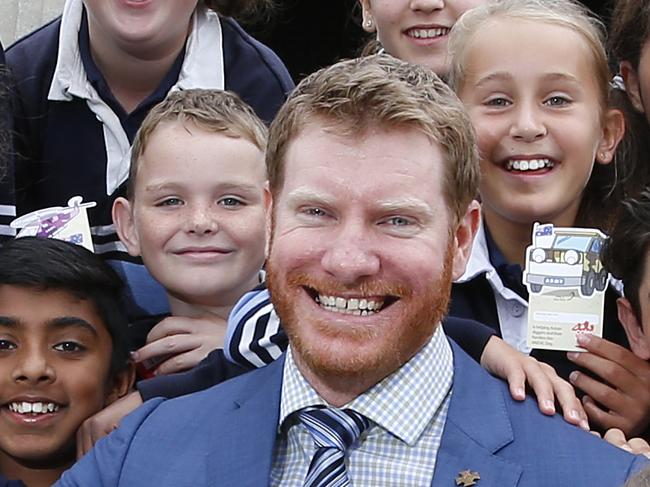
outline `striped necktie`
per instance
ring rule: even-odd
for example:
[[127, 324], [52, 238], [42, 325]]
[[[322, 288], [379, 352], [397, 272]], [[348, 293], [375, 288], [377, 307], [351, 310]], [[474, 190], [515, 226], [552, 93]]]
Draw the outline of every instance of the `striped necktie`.
[[344, 460], [347, 449], [357, 441], [362, 432], [370, 426], [369, 420], [360, 414], [348, 409], [338, 409], [322, 408], [306, 408], [298, 413], [298, 417], [312, 435], [317, 449], [313, 457], [303, 487], [345, 487], [350, 485], [350, 481]]

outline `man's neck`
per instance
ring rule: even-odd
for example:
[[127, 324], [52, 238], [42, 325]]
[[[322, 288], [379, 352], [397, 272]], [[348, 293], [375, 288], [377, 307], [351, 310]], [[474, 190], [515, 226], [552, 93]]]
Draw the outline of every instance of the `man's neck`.
[[158, 87], [171, 68], [180, 53], [184, 49], [187, 33], [175, 39], [171, 39], [164, 45], [155, 46], [152, 50], [141, 46], [128, 48], [117, 43], [113, 40], [105, 37], [101, 29], [89, 22], [89, 32], [91, 52], [94, 61], [103, 76], [113, 95], [127, 113], [130, 113]]
[[386, 377], [394, 372], [394, 367], [385, 370], [377, 368], [368, 374], [361, 374], [357, 373], [343, 374], [339, 372], [328, 374], [321, 371], [317, 374], [313, 372], [309, 366], [305, 363], [297, 353], [292, 353], [293, 359], [297, 368], [306, 380], [321, 398], [325, 400], [331, 406], [340, 408], [349, 403], [380, 382]]

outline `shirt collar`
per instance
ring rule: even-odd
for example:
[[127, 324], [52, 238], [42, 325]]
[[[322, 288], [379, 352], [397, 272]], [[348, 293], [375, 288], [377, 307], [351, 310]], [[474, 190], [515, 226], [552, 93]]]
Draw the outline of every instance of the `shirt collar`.
[[[177, 82], [171, 89], [190, 89], [195, 88], [224, 89], [225, 85], [222, 30], [218, 14], [204, 7], [199, 7], [194, 14], [192, 22], [193, 26], [187, 39], [186, 52]], [[74, 96], [88, 100], [97, 96], [84, 68], [79, 45], [79, 31], [82, 25], [83, 9], [83, 0], [67, 0], [64, 6], [61, 21], [56, 66], [48, 96], [48, 100], [68, 101]]]
[[[441, 326], [438, 326], [431, 340], [406, 364], [345, 406], [363, 415], [412, 447], [438, 412], [451, 390], [453, 379], [453, 353]], [[279, 428], [283, 426], [285, 421], [293, 413], [309, 406], [328, 405], [316, 392], [298, 370], [292, 357], [290, 346], [284, 366]]]

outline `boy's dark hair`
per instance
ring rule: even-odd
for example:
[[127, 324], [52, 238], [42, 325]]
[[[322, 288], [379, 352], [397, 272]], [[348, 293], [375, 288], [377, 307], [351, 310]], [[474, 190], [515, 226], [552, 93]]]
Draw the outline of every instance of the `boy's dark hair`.
[[611, 232], [610, 237], [603, 249], [603, 262], [605, 266], [612, 275], [623, 282], [626, 296], [630, 303], [638, 319], [641, 319], [639, 295], [639, 289], [648, 263], [647, 253], [650, 249], [650, 190], [646, 189], [640, 193], [639, 198], [623, 200], [618, 219]]
[[99, 257], [81, 246], [55, 239], [26, 237], [7, 241], [0, 248], [0, 285], [18, 286], [43, 290], [57, 290], [67, 292], [94, 305], [112, 339], [112, 349], [110, 369], [111, 376], [125, 368], [128, 364], [129, 352], [127, 342], [127, 320], [122, 300], [123, 282], [115, 271]]

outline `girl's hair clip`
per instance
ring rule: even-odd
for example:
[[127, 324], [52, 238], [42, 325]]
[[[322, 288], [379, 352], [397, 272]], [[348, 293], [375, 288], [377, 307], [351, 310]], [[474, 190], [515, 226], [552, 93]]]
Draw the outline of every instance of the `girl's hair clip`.
[[610, 87], [624, 92], [626, 91], [623, 79], [621, 75], [619, 74], [618, 74], [614, 76], [610, 82]]

